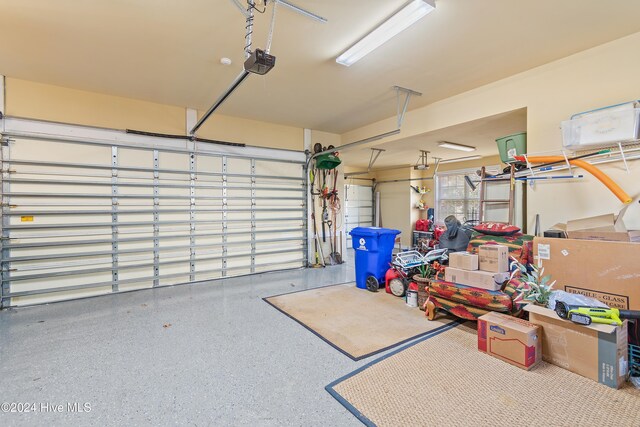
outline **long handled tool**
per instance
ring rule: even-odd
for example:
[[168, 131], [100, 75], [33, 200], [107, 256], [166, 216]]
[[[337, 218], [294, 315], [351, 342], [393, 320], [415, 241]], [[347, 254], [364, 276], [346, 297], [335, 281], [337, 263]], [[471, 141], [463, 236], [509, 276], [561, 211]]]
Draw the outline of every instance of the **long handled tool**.
[[315, 216], [315, 212], [313, 212], [311, 216], [312, 216], [313, 225], [314, 231], [315, 258], [315, 262], [312, 266], [313, 268], [324, 267], [324, 260], [322, 256], [322, 250], [321, 246], [319, 242], [316, 219]]
[[[569, 158], [568, 162], [573, 165], [577, 166], [590, 173], [604, 184], [619, 200], [625, 204], [629, 204], [632, 202], [632, 198], [609, 177], [596, 167], [589, 163], [583, 160]], [[514, 156], [514, 159], [521, 161], [527, 161], [533, 163], [548, 163], [565, 161], [564, 156], [534, 156], [530, 157], [520, 156]]]
[[[329, 235], [329, 244], [330, 248], [329, 259], [330, 264], [333, 265], [337, 264], [337, 263], [334, 257], [335, 250], [334, 249], [334, 240], [331, 235], [333, 226], [334, 225], [335, 215], [331, 215], [331, 219], [328, 214], [330, 213], [326, 212], [326, 217], [325, 222], [328, 227]], [[326, 204], [326, 199], [331, 197], [331, 193], [328, 193], [328, 189], [324, 194], [325, 202]], [[327, 172], [330, 176], [331, 171]], [[332, 211], [333, 213], [333, 208]], [[324, 211], [323, 214], [324, 216]]]
[[337, 189], [337, 183], [338, 173], [337, 169], [334, 169], [334, 178], [333, 187], [330, 198], [331, 196], [332, 218], [333, 227], [332, 246], [332, 251], [330, 255], [331, 262], [334, 264], [342, 264], [342, 258], [340, 253], [337, 248], [337, 212], [340, 206], [339, 201]]
[[[558, 159], [548, 162], [536, 165], [531, 165], [531, 169], [538, 171], [543, 171], [548, 170], [554, 168], [547, 168], [547, 167], [555, 165], [563, 164], [567, 161], [584, 159], [598, 155], [610, 153], [611, 149], [598, 150], [600, 151], [576, 156], [567, 158], [563, 156], [558, 156]], [[521, 167], [518, 171], [526, 169], [529, 169], [526, 164], [525, 156], [517, 156], [516, 158], [520, 163], [516, 164]], [[508, 171], [494, 175], [493, 177], [498, 178], [503, 177], [509, 175]], [[508, 166], [505, 170], [509, 170]]]
[[315, 213], [315, 205], [314, 190], [315, 173], [313, 168], [309, 168], [309, 174], [311, 194], [311, 201], [312, 209], [311, 218], [313, 222], [314, 243], [315, 249], [315, 263], [311, 266], [315, 268], [324, 267], [324, 259], [320, 258], [321, 250], [321, 246], [318, 241], [318, 236], [317, 223]]
[[327, 173], [324, 169], [322, 172], [323, 181], [322, 182], [322, 219], [322, 242], [326, 242], [326, 233], [325, 226], [329, 219], [328, 215], [326, 202], [326, 198], [324, 193], [326, 188], [326, 177]]
[[315, 237], [318, 247], [321, 265], [320, 263], [319, 267], [324, 267], [326, 266], [323, 252], [322, 245], [319, 240], [319, 237], [316, 235]]

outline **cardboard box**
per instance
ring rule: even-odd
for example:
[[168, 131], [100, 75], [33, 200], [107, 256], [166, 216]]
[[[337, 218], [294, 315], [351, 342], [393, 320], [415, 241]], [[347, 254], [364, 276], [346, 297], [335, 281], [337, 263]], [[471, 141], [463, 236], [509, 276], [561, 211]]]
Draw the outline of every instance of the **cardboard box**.
[[544, 268], [544, 275], [551, 275], [552, 280], [556, 280], [555, 289], [582, 294], [599, 300], [611, 307], [622, 309], [640, 310], [640, 269], [638, 265], [640, 258], [640, 244], [634, 243], [611, 242], [587, 240], [547, 238], [534, 237], [534, 263]]
[[479, 265], [479, 269], [483, 271], [502, 273], [509, 271], [509, 254], [508, 247], [503, 245], [482, 245], [478, 247]]
[[635, 231], [617, 232], [593, 231], [579, 231], [567, 232], [568, 237], [574, 239], [596, 240], [605, 241], [627, 242], [640, 243], [640, 230], [633, 230]]
[[449, 266], [455, 268], [472, 271], [478, 270], [479, 264], [479, 259], [478, 255], [467, 252], [454, 252], [449, 254]]
[[625, 381], [628, 369], [627, 336], [627, 320], [620, 327], [600, 324], [594, 324], [587, 326], [576, 324], [570, 321], [559, 318], [553, 310], [529, 304], [525, 308], [529, 313], [530, 322], [542, 327], [542, 358], [546, 361], [613, 388], [620, 388]]
[[540, 327], [532, 323], [497, 312], [490, 312], [478, 318], [478, 349], [497, 358], [527, 371], [541, 361], [542, 353]]
[[618, 215], [608, 214], [586, 218], [568, 221], [567, 224], [557, 224], [552, 228], [560, 230], [565, 232], [568, 238], [573, 239], [598, 240], [607, 241], [632, 242], [640, 242], [640, 230], [627, 230], [622, 219], [628, 207], [628, 205], [620, 211]]
[[509, 277], [509, 273], [500, 273], [480, 271], [479, 270], [473, 271], [466, 270], [450, 267], [445, 268], [445, 280], [451, 282], [494, 291], [501, 289], [502, 285]]

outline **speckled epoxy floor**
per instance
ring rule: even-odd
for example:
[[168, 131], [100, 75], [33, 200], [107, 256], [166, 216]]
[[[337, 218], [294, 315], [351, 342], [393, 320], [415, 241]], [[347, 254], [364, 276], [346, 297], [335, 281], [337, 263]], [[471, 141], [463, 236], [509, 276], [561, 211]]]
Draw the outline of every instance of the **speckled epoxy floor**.
[[[0, 312], [0, 402], [36, 403], [36, 413], [0, 413], [0, 425], [225, 425], [311, 425], [356, 426], [361, 424], [323, 389], [327, 384], [369, 361], [354, 362], [263, 301], [261, 297], [354, 280], [353, 266], [345, 265], [325, 268], [272, 273], [207, 283], [149, 290]], [[90, 403], [90, 413], [69, 413], [68, 402]], [[53, 412], [54, 405], [64, 405], [63, 412]]]

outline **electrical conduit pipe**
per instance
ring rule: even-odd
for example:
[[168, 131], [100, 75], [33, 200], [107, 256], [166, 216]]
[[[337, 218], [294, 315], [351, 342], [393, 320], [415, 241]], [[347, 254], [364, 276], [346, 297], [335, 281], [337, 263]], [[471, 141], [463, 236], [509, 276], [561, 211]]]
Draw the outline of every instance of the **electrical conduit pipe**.
[[[625, 204], [629, 204], [632, 202], [632, 198], [610, 178], [598, 168], [585, 161], [576, 159], [568, 159], [569, 163], [583, 169], [591, 174], [599, 180], [621, 201]], [[565, 161], [565, 157], [561, 156], [534, 156], [530, 157], [520, 156], [514, 156], [515, 159], [522, 162], [537, 163], [558, 162]]]

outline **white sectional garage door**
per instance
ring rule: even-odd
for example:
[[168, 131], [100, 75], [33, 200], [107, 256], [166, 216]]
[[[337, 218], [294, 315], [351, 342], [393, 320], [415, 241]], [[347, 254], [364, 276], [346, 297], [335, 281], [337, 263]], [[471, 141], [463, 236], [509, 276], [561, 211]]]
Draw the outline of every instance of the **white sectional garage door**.
[[[372, 186], [350, 185], [345, 185], [345, 220], [347, 233], [349, 233], [353, 228], [360, 227], [370, 227], [373, 223], [373, 207]], [[352, 238], [347, 234], [347, 248], [352, 248]]]
[[305, 155], [299, 152], [241, 147], [129, 135], [122, 132], [5, 118], [3, 135], [2, 162], [2, 307], [26, 305], [277, 270], [304, 267], [306, 254]]

